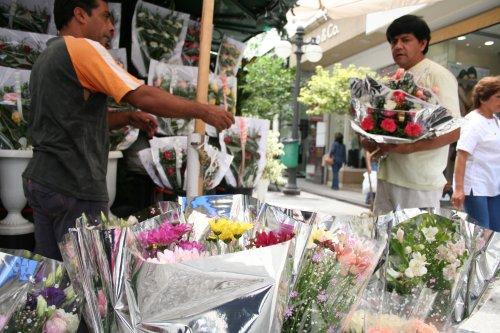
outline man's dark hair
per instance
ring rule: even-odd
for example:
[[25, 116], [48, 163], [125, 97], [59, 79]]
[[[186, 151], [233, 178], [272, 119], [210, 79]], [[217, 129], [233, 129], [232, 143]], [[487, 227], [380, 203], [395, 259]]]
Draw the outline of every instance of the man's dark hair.
[[84, 9], [87, 14], [91, 16], [91, 11], [99, 6], [98, 0], [55, 0], [54, 5], [54, 19], [56, 27], [58, 31], [60, 30], [70, 22], [74, 15], [74, 9], [77, 7]]
[[392, 43], [395, 37], [402, 34], [409, 33], [413, 34], [419, 41], [427, 40], [427, 45], [423, 51], [423, 55], [427, 53], [429, 44], [431, 38], [430, 29], [426, 22], [420, 17], [413, 15], [404, 15], [391, 23], [386, 32], [386, 37], [389, 43]]

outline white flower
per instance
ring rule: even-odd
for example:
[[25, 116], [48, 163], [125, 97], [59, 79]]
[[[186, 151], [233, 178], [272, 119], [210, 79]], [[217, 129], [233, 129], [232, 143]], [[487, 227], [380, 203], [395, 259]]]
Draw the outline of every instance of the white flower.
[[399, 272], [390, 267], [387, 269], [387, 273], [390, 274], [388, 275], [396, 279], [400, 277], [401, 277], [402, 274]]
[[127, 224], [130, 225], [134, 225], [139, 223], [138, 219], [133, 215], [130, 215], [127, 220]]
[[415, 252], [413, 255], [413, 259], [410, 260], [409, 266], [405, 271], [405, 275], [410, 278], [422, 276], [426, 274], [428, 269], [424, 266], [428, 265], [428, 264], [424, 255], [420, 254], [419, 252]]
[[400, 228], [398, 228], [396, 235], [397, 240], [401, 243], [403, 242], [404, 236], [404, 231]]
[[392, 100], [388, 99], [390, 100], [386, 100], [384, 107], [384, 109], [389, 110], [394, 110], [396, 108], [397, 104], [397, 103]]
[[435, 241], [435, 237], [437, 234], [439, 230], [437, 227], [427, 227], [429, 228], [424, 228], [421, 230], [427, 242], [431, 243]]
[[410, 246], [406, 246], [405, 248], [405, 252], [406, 254], [410, 254], [412, 252], [412, 248]]
[[443, 268], [443, 276], [446, 280], [451, 281], [453, 281], [455, 278], [457, 274], [456, 267], [452, 264], [450, 264]]
[[461, 239], [455, 243], [450, 244], [451, 251], [457, 256], [461, 256], [466, 250], [465, 245], [465, 241], [462, 239]]
[[156, 42], [150, 42], [150, 46], [154, 48], [158, 47], [158, 43]]

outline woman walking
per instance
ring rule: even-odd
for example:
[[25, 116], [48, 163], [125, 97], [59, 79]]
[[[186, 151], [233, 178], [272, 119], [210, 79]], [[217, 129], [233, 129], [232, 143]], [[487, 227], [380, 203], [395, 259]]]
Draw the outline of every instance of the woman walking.
[[486, 77], [480, 80], [473, 90], [473, 105], [475, 109], [465, 117], [465, 122], [461, 129], [460, 138], [457, 144], [457, 155], [455, 163], [454, 184], [455, 188], [452, 198], [453, 205], [458, 209], [464, 207], [466, 212], [482, 226], [500, 232], [500, 122], [498, 116], [500, 112], [500, 76], [495, 77]]

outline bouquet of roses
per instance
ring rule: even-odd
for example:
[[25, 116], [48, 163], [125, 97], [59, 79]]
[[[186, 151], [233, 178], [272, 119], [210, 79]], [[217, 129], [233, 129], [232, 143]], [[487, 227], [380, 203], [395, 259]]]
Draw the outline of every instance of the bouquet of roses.
[[198, 66], [199, 57], [200, 39], [201, 24], [197, 21], [190, 20], [188, 25], [186, 37], [184, 45], [182, 51], [182, 61], [185, 66]]
[[299, 274], [294, 290], [290, 295], [289, 307], [285, 313], [285, 320], [283, 332], [312, 332], [316, 331], [327, 332], [339, 332], [344, 328], [356, 306], [358, 299], [365, 288], [379, 259], [385, 244], [383, 240], [376, 241], [365, 236], [354, 227], [354, 221], [336, 221], [332, 224], [317, 218], [316, 226], [311, 234], [308, 249], [306, 250], [304, 264]]
[[188, 14], [177, 12], [139, 0], [136, 5], [132, 26], [132, 60], [141, 75], [147, 75], [149, 63], [151, 59], [167, 62], [168, 61], [181, 62], [181, 55], [186, 35], [189, 18]]
[[365, 79], [351, 79], [351, 87], [352, 105], [355, 115], [354, 119], [351, 123], [352, 128], [357, 132], [378, 142], [393, 143], [400, 143], [411, 142], [441, 133], [448, 132], [458, 127], [458, 122], [454, 120], [449, 110], [437, 104], [437, 99], [433, 92], [421, 87], [417, 86], [411, 73], [398, 71], [395, 77], [388, 82], [386, 86], [369, 77]]
[[12, 29], [40, 33], [48, 33], [49, 28], [49, 24], [53, 24], [51, 13], [53, 6], [53, 0], [45, 1], [41, 4], [40, 1], [26, 0], [19, 0], [15, 1], [7, 0], [2, 0], [0, 3], [0, 27], [4, 27]]
[[68, 275], [63, 267], [63, 263], [36, 255], [26, 251], [17, 250], [12, 253], [18, 257], [22, 257], [28, 260], [21, 260], [23, 273], [21, 274], [26, 274], [29, 270], [32, 275], [32, 283], [24, 296], [23, 301], [9, 319], [4, 321], [3, 332], [76, 332], [80, 321], [80, 310], [83, 303], [83, 300], [77, 296], [70, 282]]
[[0, 66], [24, 69], [31, 69], [34, 63], [44, 48], [47, 40], [54, 36], [45, 35], [34, 33], [12, 30], [0, 28], [0, 48], [1, 52], [0, 61]]
[[266, 143], [269, 126], [269, 122], [266, 120], [238, 117], [236, 117], [235, 124], [227, 130], [220, 133], [220, 143], [222, 151], [226, 151], [234, 157], [230, 169], [226, 176], [226, 180], [232, 187], [254, 187], [262, 175], [266, 161]]
[[216, 74], [221, 75], [227, 76], [229, 77], [236, 76], [242, 59], [246, 44], [238, 41], [234, 39], [227, 36], [224, 36], [221, 43], [217, 59]]
[[0, 67], [0, 149], [26, 149], [30, 147], [30, 143], [27, 138], [27, 120], [29, 116], [30, 108], [30, 98], [28, 89], [29, 71]]

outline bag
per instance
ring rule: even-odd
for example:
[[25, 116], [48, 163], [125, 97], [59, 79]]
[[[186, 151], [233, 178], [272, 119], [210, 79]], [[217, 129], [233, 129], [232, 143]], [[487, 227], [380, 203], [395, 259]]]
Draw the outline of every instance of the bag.
[[[372, 193], [376, 193], [377, 183], [377, 172], [375, 171], [371, 171], [371, 173], [365, 172], [363, 173], [364, 179], [362, 185], [362, 193], [365, 195], [371, 192]], [[371, 189], [370, 186], [370, 181], [371, 183]]]
[[329, 166], [333, 165], [334, 161], [332, 157], [331, 158], [329, 154], [325, 154], [324, 156], [323, 154], [322, 162], [322, 166]]

